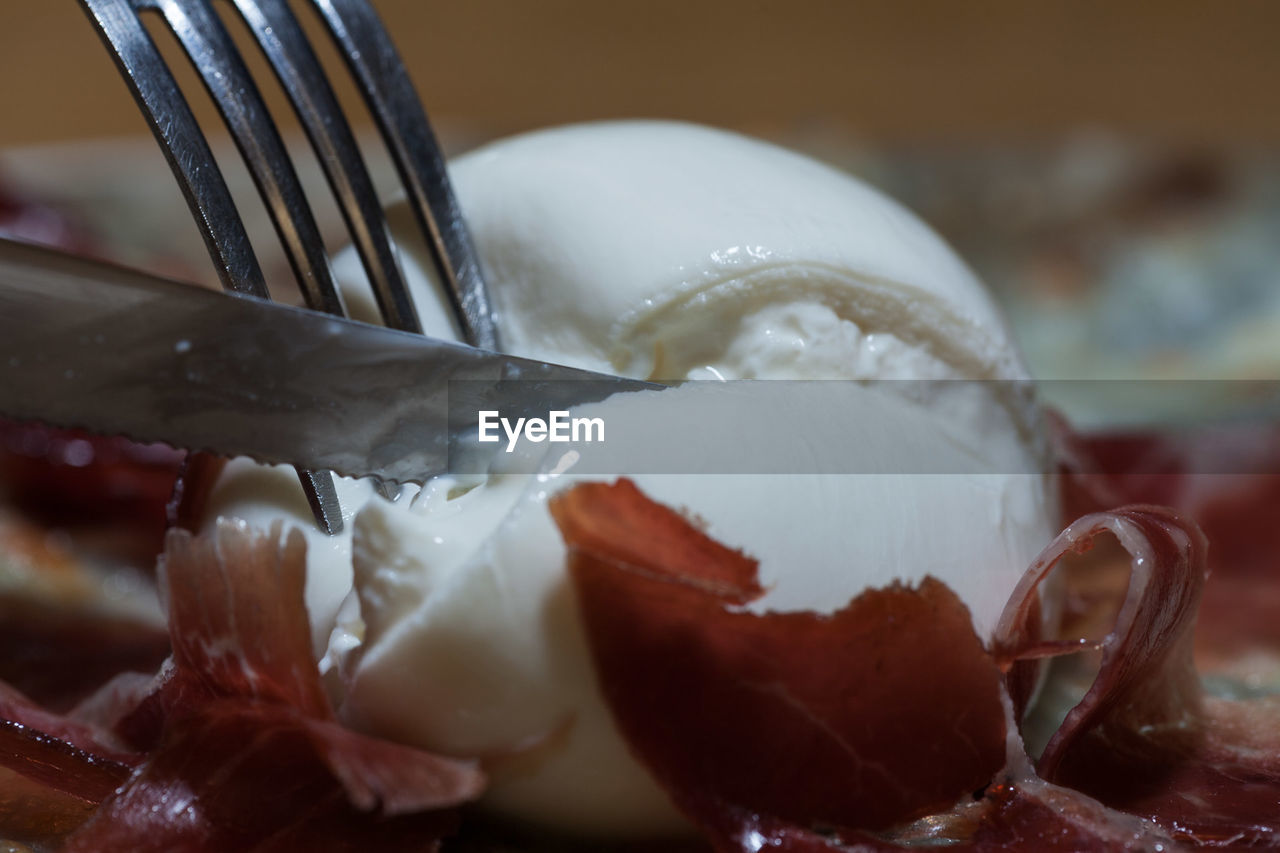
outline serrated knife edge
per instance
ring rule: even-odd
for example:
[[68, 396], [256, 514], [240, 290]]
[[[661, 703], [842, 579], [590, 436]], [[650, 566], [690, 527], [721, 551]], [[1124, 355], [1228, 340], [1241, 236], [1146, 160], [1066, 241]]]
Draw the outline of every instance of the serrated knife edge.
[[542, 410], [592, 402], [616, 392], [653, 389], [663, 386], [500, 354], [237, 295], [212, 291], [31, 245], [0, 240], [0, 415], [191, 449], [403, 482], [419, 482], [447, 468], [450, 438], [447, 400], [450, 380], [468, 380], [469, 394], [501, 386], [503, 401]]

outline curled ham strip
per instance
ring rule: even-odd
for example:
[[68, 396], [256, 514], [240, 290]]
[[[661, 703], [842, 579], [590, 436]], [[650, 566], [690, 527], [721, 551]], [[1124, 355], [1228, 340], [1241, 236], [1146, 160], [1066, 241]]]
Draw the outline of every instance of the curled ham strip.
[[477, 796], [485, 781], [476, 766], [359, 735], [339, 726], [325, 697], [311, 652], [303, 595], [306, 544], [297, 530], [284, 537], [278, 526], [265, 536], [226, 522], [209, 538], [172, 530], [167, 538], [163, 574], [174, 655], [139, 701], [137, 682], [115, 682], [79, 713], [114, 720], [114, 734], [136, 751], [112, 755], [113, 763], [102, 763], [108, 735], [13, 701], [0, 709], [8, 720], [31, 718], [38, 742], [24, 754], [15, 749], [13, 732], [0, 730], [0, 762], [29, 779], [41, 777], [26, 765], [49, 767], [50, 783], [101, 806], [66, 842], [69, 853], [342, 850], [431, 851], [455, 821], [451, 808]]
[[1037, 770], [1042, 778], [1087, 794], [1117, 809], [1153, 820], [1177, 838], [1205, 845], [1280, 846], [1280, 704], [1275, 699], [1235, 702], [1206, 697], [1193, 664], [1193, 633], [1196, 611], [1207, 574], [1205, 539], [1196, 528], [1165, 507], [1134, 507], [1082, 517], [1061, 534], [1033, 566], [1011, 600], [997, 635], [997, 654], [1010, 660], [1018, 656], [1017, 616], [1032, 591], [1067, 551], [1085, 549], [1099, 532], [1114, 534], [1132, 557], [1128, 589], [1114, 625], [1102, 642], [1099, 673], [1082, 701], [1072, 709], [1040, 758]]
[[1064, 497], [1068, 519], [1131, 502], [1171, 506], [1202, 528], [1212, 546], [1208, 555], [1212, 572], [1205, 586], [1197, 620], [1195, 644], [1196, 667], [1204, 674], [1222, 674], [1235, 680], [1280, 684], [1280, 539], [1280, 426], [1269, 424], [1235, 425], [1230, 443], [1215, 435], [1146, 433], [1079, 435], [1059, 420], [1054, 433], [1064, 472]]
[[1201, 691], [1192, 660], [1192, 643], [1195, 613], [1206, 575], [1204, 536], [1170, 510], [1159, 507], [1130, 507], [1112, 512], [1087, 515], [1069, 526], [1036, 560], [1015, 589], [998, 626], [993, 644], [996, 658], [1015, 669], [1024, 668], [1031, 662], [1021, 658], [1030, 643], [1019, 626], [1025, 624], [1025, 610], [1036, 602], [1035, 591], [1067, 552], [1088, 550], [1094, 537], [1106, 531], [1114, 535], [1132, 556], [1128, 588], [1115, 624], [1101, 644], [1102, 655], [1099, 674], [1083, 700], [1072, 709], [1045, 749], [1038, 766], [1039, 774], [1053, 782], [1080, 755], [1081, 741], [1092, 733], [1106, 731], [1112, 738], [1122, 740], [1133, 730], [1157, 728], [1171, 732], [1180, 730], [1200, 710]]

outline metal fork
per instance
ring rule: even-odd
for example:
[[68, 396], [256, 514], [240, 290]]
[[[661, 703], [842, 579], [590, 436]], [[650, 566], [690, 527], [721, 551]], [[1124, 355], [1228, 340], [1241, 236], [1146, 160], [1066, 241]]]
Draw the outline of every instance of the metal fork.
[[[141, 14], [156, 13], [176, 37], [219, 110], [267, 208], [308, 308], [336, 314], [345, 314], [317, 226], [285, 146], [238, 49], [209, 0], [80, 0], [109, 49], [170, 163], [225, 288], [269, 299], [263, 274], [220, 170], [174, 77], [143, 24]], [[498, 345], [480, 268], [426, 115], [404, 67], [379, 18], [365, 0], [306, 0], [319, 13], [378, 125], [427, 242], [465, 341], [475, 346], [493, 350]], [[370, 281], [379, 310], [388, 326], [418, 333], [422, 331], [364, 161], [323, 68], [286, 0], [227, 0], [248, 27], [289, 98], [320, 161]], [[298, 470], [318, 525], [330, 534], [342, 531], [342, 518], [331, 473]]]

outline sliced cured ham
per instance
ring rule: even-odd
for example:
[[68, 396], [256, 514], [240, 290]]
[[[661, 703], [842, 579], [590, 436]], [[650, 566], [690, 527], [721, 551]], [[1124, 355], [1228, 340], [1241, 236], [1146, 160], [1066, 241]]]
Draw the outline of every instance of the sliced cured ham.
[[[476, 765], [361, 736], [337, 724], [312, 659], [302, 592], [305, 547], [299, 534], [283, 536], [278, 528], [265, 535], [225, 524], [210, 538], [173, 530], [167, 538], [163, 574], [174, 653], [139, 702], [136, 685], [115, 696], [82, 705], [81, 714], [96, 713], [96, 726], [86, 725], [39, 710], [21, 696], [9, 696], [0, 711], [9, 723], [0, 732], [0, 762], [26, 785], [32, 781], [99, 807], [65, 842], [67, 851], [136, 851], [431, 850], [456, 821], [452, 808], [476, 796], [484, 784]], [[109, 749], [116, 737], [130, 749]]]

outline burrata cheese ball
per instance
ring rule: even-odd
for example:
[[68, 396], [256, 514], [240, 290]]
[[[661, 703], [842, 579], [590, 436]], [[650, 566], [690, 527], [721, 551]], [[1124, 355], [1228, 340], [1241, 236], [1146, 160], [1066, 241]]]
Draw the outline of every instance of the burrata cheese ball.
[[[929, 227], [892, 200], [842, 172], [773, 145], [714, 129], [670, 122], [617, 122], [557, 128], [499, 141], [455, 160], [449, 170], [484, 268], [503, 349], [514, 354], [615, 374], [662, 381], [698, 380], [667, 391], [623, 395], [588, 408], [613, 418], [690, 405], [743, 405], [742, 435], [689, 434], [690, 470], [632, 477], [648, 496], [693, 515], [711, 536], [756, 558], [767, 592], [760, 609], [835, 611], [867, 587], [937, 576], [965, 600], [980, 638], [988, 639], [1010, 591], [1055, 530], [1056, 510], [1037, 412], [1026, 394], [1028, 377], [998, 309], [981, 283]], [[309, 531], [308, 596], [318, 649], [338, 683], [344, 719], [360, 729], [443, 753], [484, 758], [493, 778], [484, 804], [496, 812], [560, 831], [599, 837], [653, 837], [686, 831], [683, 820], [621, 740], [599, 691], [565, 567], [567, 552], [547, 509], [548, 498], [578, 481], [608, 477], [575, 473], [558, 447], [538, 475], [443, 476], [388, 502], [362, 481], [340, 484], [346, 530], [334, 538], [316, 532], [292, 470], [235, 462], [226, 470], [209, 503], [208, 522], [224, 514], [263, 524], [282, 517]], [[794, 419], [772, 416], [722, 382], [735, 379], [848, 380], [849, 392], [827, 401], [797, 384], [788, 405], [814, 411], [813, 424], [855, 424], [841, 451], [860, 473], [814, 473], [811, 440], [794, 436]], [[387, 212], [427, 335], [457, 339], [456, 331], [410, 211], [401, 203]], [[376, 322], [376, 312], [353, 251], [336, 261], [353, 317]], [[725, 474], [749, 442], [777, 449], [778, 474]], [[922, 392], [911, 383], [855, 384], [878, 379], [971, 380], [962, 393]], [[939, 473], [896, 473], [894, 453], [935, 460]]]

